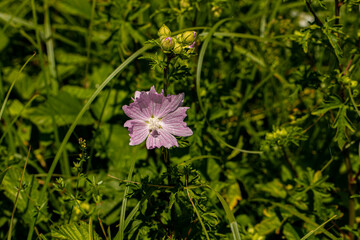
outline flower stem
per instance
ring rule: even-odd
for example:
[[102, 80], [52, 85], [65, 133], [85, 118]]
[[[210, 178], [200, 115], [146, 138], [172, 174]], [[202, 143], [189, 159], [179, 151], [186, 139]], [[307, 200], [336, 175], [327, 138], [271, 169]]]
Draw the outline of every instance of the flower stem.
[[289, 158], [285, 148], [283, 147], [281, 147], [284, 157], [292, 172], [294, 176], [294, 177], [298, 178], [299, 175], [298, 174], [294, 166], [291, 162]]
[[307, 0], [306, 1], [306, 5], [308, 9], [312, 14], [314, 17], [317, 24], [322, 27], [323, 25], [322, 21], [320, 20], [312, 8], [310, 2]]
[[[347, 171], [348, 178], [348, 182], [349, 200], [348, 208], [349, 220], [348, 218], [349, 223], [349, 227], [352, 228], [354, 227], [355, 219], [355, 199], [350, 197], [355, 194], [354, 183], [355, 183], [353, 180], [353, 171], [352, 166], [349, 155], [349, 151], [347, 149], [344, 151], [345, 157], [345, 163]], [[352, 240], [354, 239], [354, 237], [352, 233], [349, 233], [349, 239]]]
[[166, 67], [164, 69], [164, 78], [163, 83], [164, 93], [165, 97], [167, 95], [167, 91], [169, 84], [169, 73], [170, 61], [174, 58], [173, 54], [167, 54], [166, 57]]

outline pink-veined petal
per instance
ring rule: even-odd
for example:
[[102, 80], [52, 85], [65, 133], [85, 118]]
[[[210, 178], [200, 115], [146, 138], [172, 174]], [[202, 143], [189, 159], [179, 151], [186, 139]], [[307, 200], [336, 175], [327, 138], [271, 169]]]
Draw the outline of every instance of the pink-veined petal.
[[129, 105], [130, 106], [124, 105], [122, 108], [125, 114], [129, 117], [133, 119], [137, 119], [145, 121], [150, 117], [146, 116], [144, 112], [142, 112], [138, 106], [133, 105], [131, 105], [135, 103], [133, 103]]
[[186, 112], [189, 107], [180, 107], [175, 111], [166, 115], [162, 120], [162, 127], [170, 133], [174, 135], [183, 137], [190, 136], [193, 134], [192, 130], [188, 127], [187, 126], [185, 122], [183, 121], [186, 116]]
[[169, 148], [173, 146], [177, 146], [178, 148], [178, 143], [175, 137], [165, 130], [163, 129], [159, 129], [151, 132], [147, 139], [146, 144], [146, 146], [148, 149], [159, 148], [162, 146]]
[[172, 134], [176, 136], [185, 137], [193, 135], [193, 133], [191, 129], [189, 128], [185, 122], [176, 122], [178, 123], [165, 124], [163, 123], [162, 125], [163, 129]]
[[129, 136], [131, 137], [129, 146], [130, 145], [137, 145], [143, 142], [149, 134], [149, 130], [147, 125], [144, 121], [138, 120], [129, 120], [125, 122], [124, 127], [128, 127], [129, 132]]
[[190, 107], [179, 107], [179, 108], [175, 110], [176, 111], [170, 113], [166, 115], [162, 118], [162, 122], [166, 124], [170, 124], [176, 122], [183, 122], [183, 121], [187, 115], [186, 112], [189, 108]]
[[163, 102], [159, 111], [158, 112], [157, 117], [160, 118], [161, 118], [170, 113], [174, 111], [182, 105], [184, 98], [184, 93], [181, 93], [177, 95], [171, 95], [167, 96], [165, 100]]
[[159, 114], [159, 112], [163, 104], [166, 99], [162, 92], [159, 94], [156, 92], [154, 86], [150, 89], [149, 93], [150, 103], [150, 107], [152, 116], [156, 116], [156, 118]]
[[134, 102], [138, 97], [139, 99], [139, 97], [141, 93], [140, 91], [136, 91], [134, 95]]

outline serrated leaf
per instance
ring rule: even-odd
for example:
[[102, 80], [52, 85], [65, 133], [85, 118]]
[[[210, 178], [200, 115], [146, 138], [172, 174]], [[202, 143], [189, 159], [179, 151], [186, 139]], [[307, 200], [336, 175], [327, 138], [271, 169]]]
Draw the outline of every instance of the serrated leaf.
[[[22, 183], [22, 187], [17, 200], [16, 211], [21, 214], [22, 218], [25, 222], [30, 224], [34, 216], [34, 208], [30, 208], [31, 203], [29, 197], [30, 197], [32, 202], [36, 204], [37, 206], [41, 206], [48, 199], [39, 199], [40, 196], [39, 185], [38, 181], [34, 177], [30, 175], [25, 172]], [[1, 188], [4, 192], [5, 196], [13, 202], [15, 202], [16, 196], [18, 191], [18, 187], [20, 179], [21, 179], [22, 169], [14, 167], [8, 169], [7, 174], [3, 178]], [[47, 219], [47, 214], [46, 209], [42, 209], [42, 213], [39, 214], [38, 219], [39, 221], [43, 221]]]
[[[96, 232], [89, 233], [89, 228], [88, 224], [84, 222], [80, 222], [79, 224], [74, 223], [60, 226], [57, 230], [52, 229], [51, 233], [52, 237], [59, 239], [74, 240], [89, 240], [87, 239], [99, 240], [101, 239]], [[89, 236], [91, 233], [92, 237], [90, 239]]]
[[273, 196], [273, 197], [280, 198], [284, 199], [286, 197], [287, 193], [284, 186], [279, 179], [278, 180], [277, 178], [272, 181], [265, 184], [257, 184], [256, 186], [260, 191], [267, 192]]
[[298, 234], [294, 228], [292, 227], [290, 223], [286, 223], [283, 228], [283, 233], [286, 238], [286, 239], [291, 240], [300, 240], [300, 238]]
[[338, 145], [341, 150], [343, 149], [345, 144], [349, 141], [349, 137], [347, 131], [347, 129], [353, 132], [355, 132], [355, 131], [350, 120], [348, 119], [346, 111], [347, 111], [347, 108], [344, 104], [339, 110], [334, 123], [332, 127], [337, 129], [335, 137], [335, 141], [337, 141]]
[[170, 211], [173, 205], [176, 201], [176, 194], [178, 193], [171, 193], [169, 200], [169, 209]]
[[319, 115], [324, 114], [330, 110], [339, 108], [344, 105], [343, 104], [341, 100], [337, 97], [333, 96], [332, 95], [328, 101], [324, 101], [324, 103], [318, 107], [315, 111], [312, 112], [313, 115]]
[[240, 187], [238, 183], [236, 182], [234, 182], [234, 183], [227, 187], [226, 192], [224, 197], [228, 203], [230, 210], [233, 210], [238, 203], [238, 202], [242, 200], [242, 197]]
[[23, 72], [19, 73], [16, 69], [12, 69], [5, 75], [7, 75], [5, 79], [6, 81], [10, 83], [15, 79], [17, 78], [17, 81], [14, 87], [14, 88], [19, 96], [24, 99], [28, 99], [34, 94], [35, 90], [39, 87], [38, 82], [39, 81], [29, 76], [25, 73]]
[[334, 52], [339, 62], [341, 62], [341, 60], [343, 56], [343, 52], [339, 43], [339, 39], [337, 35], [336, 37], [336, 33], [335, 33], [328, 28], [324, 28], [323, 31], [323, 32], [327, 37], [329, 41], [330, 44], [334, 50]]
[[281, 223], [277, 216], [272, 216], [272, 217], [265, 219], [256, 225], [255, 226], [256, 231], [261, 235], [265, 235], [269, 234], [273, 232], [278, 228], [280, 227]]

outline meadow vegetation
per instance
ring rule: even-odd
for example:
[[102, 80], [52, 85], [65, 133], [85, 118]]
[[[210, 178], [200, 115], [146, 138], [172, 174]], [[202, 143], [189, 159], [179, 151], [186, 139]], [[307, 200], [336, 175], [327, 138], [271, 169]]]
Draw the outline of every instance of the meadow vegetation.
[[360, 239], [360, 192], [360, 109], [360, 17], [359, 0], [171, 0], [167, 1], [113, 0], [1, 0], [0, 6], [0, 239], [68, 239], [72, 240], [99, 239], [113, 240], [133, 239]]

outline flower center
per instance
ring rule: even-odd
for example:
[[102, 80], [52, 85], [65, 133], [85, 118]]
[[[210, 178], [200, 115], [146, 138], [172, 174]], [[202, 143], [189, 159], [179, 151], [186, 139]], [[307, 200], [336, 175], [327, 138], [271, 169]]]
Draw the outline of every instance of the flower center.
[[156, 117], [151, 117], [148, 121], [148, 126], [149, 130], [157, 130], [161, 128], [161, 119], [159, 119]]

